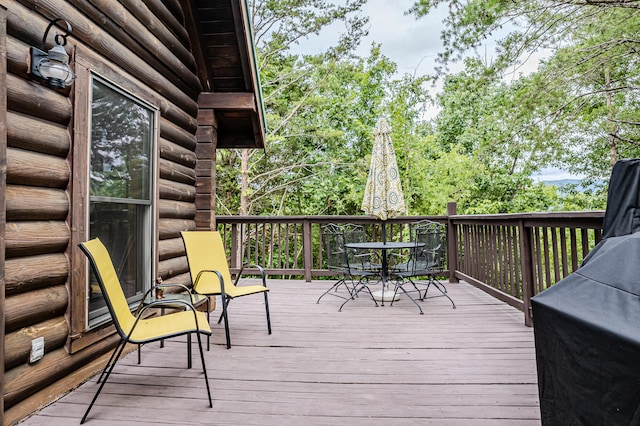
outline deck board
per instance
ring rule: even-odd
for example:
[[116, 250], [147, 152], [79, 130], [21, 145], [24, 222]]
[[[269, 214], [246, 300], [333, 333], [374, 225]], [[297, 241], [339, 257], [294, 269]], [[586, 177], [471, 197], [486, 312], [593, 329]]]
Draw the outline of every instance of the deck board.
[[[161, 348], [155, 343], [142, 349], [142, 366], [138, 366], [135, 353], [130, 354], [119, 363], [88, 418], [87, 425], [170, 424], [279, 425], [443, 425], [452, 426], [473, 425], [536, 426], [540, 424], [533, 330], [525, 326], [522, 313], [465, 283], [446, 285], [457, 306], [454, 311], [446, 298], [433, 298], [421, 303], [424, 315], [405, 297], [394, 304], [376, 308], [372, 300], [362, 297], [351, 302], [338, 312], [342, 299], [326, 295], [318, 305], [315, 300], [331, 284], [326, 281], [303, 282], [271, 279], [269, 296], [273, 334], [267, 335], [262, 296], [253, 296], [233, 301], [229, 309], [232, 349], [226, 350], [223, 328], [216, 324], [217, 316], [212, 312], [213, 333], [211, 351], [205, 353], [214, 407], [209, 409], [197, 348], [194, 344], [194, 368], [186, 369], [185, 339], [171, 339]], [[24, 421], [23, 425], [66, 425], [78, 422], [97, 387], [94, 378]]]

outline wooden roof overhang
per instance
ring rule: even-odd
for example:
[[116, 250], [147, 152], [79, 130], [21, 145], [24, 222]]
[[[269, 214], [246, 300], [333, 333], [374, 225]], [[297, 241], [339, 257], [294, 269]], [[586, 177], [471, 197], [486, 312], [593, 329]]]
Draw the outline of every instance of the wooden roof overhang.
[[192, 35], [192, 50], [198, 67], [197, 71], [203, 88], [198, 100], [200, 110], [212, 110], [213, 114], [202, 114], [202, 116], [214, 118], [217, 129], [217, 149], [232, 148], [264, 148], [266, 127], [258, 70], [254, 46], [252, 29], [246, 0], [182, 0], [185, 7], [187, 25]]

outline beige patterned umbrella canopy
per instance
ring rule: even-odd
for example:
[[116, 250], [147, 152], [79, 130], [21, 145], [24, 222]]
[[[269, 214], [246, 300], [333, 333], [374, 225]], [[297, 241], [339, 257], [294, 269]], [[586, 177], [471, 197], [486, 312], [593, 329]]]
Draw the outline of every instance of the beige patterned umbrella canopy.
[[380, 117], [374, 129], [374, 142], [371, 163], [361, 209], [367, 214], [378, 218], [383, 221], [398, 216], [407, 212], [394, 148], [390, 135], [391, 130], [385, 118]]

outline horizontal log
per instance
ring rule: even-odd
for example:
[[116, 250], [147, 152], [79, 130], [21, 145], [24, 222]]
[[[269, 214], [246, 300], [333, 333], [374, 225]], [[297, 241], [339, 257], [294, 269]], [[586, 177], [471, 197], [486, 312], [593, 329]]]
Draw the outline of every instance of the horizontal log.
[[68, 185], [70, 174], [69, 165], [65, 159], [60, 158], [45, 154], [9, 147], [7, 150], [7, 183], [12, 184], [29, 185], [42, 187], [59, 188], [64, 188]]
[[175, 182], [164, 179], [159, 179], [159, 188], [160, 198], [172, 200], [181, 201], [193, 202], [195, 198], [196, 191], [194, 186]]
[[196, 209], [194, 203], [187, 202], [183, 202], [171, 200], [159, 200], [158, 205], [159, 214], [160, 218], [167, 219], [184, 219], [191, 220], [195, 217]]
[[185, 184], [194, 185], [196, 180], [196, 174], [195, 170], [165, 159], [160, 159], [159, 164], [159, 174], [160, 178]]
[[184, 230], [192, 229], [196, 226], [194, 220], [170, 219], [164, 219], [160, 218], [158, 223], [159, 237], [161, 240], [180, 237], [180, 232]]
[[[186, 130], [187, 132], [194, 133], [197, 127], [197, 119], [193, 113], [188, 113], [166, 98], [161, 96], [159, 105], [162, 117]], [[22, 76], [27, 76], [27, 69], [25, 57], [30, 45], [12, 37], [7, 37], [7, 56], [8, 68], [11, 73]], [[61, 111], [53, 109], [53, 114], [33, 114], [39, 117], [47, 119], [54, 117]], [[34, 82], [32, 83], [35, 87], [44, 90], [49, 90]], [[32, 110], [34, 106], [40, 109], [49, 105], [30, 105]], [[63, 115], [65, 124], [70, 119], [68, 115]], [[57, 93], [61, 99], [66, 99], [66, 95]], [[28, 84], [26, 80], [20, 79], [26, 83], [23, 84]], [[71, 109], [70, 104], [68, 107], [70, 113]], [[34, 43], [38, 45], [39, 41]], [[28, 110], [25, 114], [29, 114]]]
[[59, 316], [28, 327], [22, 328], [6, 335], [4, 343], [5, 363], [5, 369], [8, 370], [15, 367], [20, 364], [28, 364], [32, 345], [32, 340], [40, 337], [44, 337], [44, 350], [45, 354], [63, 347], [68, 336], [68, 329], [67, 322], [64, 316]]
[[197, 160], [194, 151], [190, 150], [163, 138], [160, 138], [159, 143], [160, 157], [174, 162], [190, 168], [195, 168]]
[[55, 286], [14, 295], [7, 295], [6, 299], [5, 314], [5, 332], [8, 333], [21, 328], [30, 326], [54, 317], [61, 316], [65, 313], [68, 302], [67, 288], [63, 285]]
[[6, 75], [7, 85], [7, 109], [63, 125], [68, 125], [71, 118], [72, 110], [72, 106], [68, 98], [64, 95], [34, 82], [20, 78], [12, 74]]
[[[46, 354], [40, 361], [32, 365], [21, 365], [6, 372], [4, 386], [5, 407], [9, 408], [45, 387], [54, 383], [59, 380], [65, 380], [71, 374], [80, 369], [89, 367], [90, 371], [84, 375], [85, 379], [103, 367], [106, 361], [102, 358], [99, 363], [92, 363], [95, 359], [109, 351], [119, 342], [119, 336], [115, 335], [71, 356], [63, 349], [58, 349]], [[75, 377], [75, 383], [65, 383], [67, 391], [83, 381]]]
[[197, 143], [194, 133], [191, 129], [184, 129], [165, 119], [160, 119], [160, 136], [177, 144], [191, 151], [194, 151]]
[[172, 258], [165, 260], [159, 262], [158, 267], [158, 272], [161, 276], [166, 277], [172, 277], [171, 282], [177, 283], [176, 275], [184, 274], [188, 272], [188, 267], [186, 257], [178, 257], [176, 258]]
[[7, 222], [5, 229], [6, 249], [6, 256], [9, 258], [19, 256], [32, 256], [50, 253], [60, 253], [66, 251], [70, 237], [70, 231], [67, 225], [64, 221], [32, 221], [30, 222]]
[[212, 230], [212, 223], [215, 223], [215, 213], [211, 210], [198, 210], [195, 219], [197, 230]]
[[[121, 2], [143, 26], [154, 35], [167, 50], [171, 54], [176, 56], [179, 61], [195, 76], [196, 66], [195, 60], [190, 50], [190, 42], [188, 34], [183, 25], [174, 18], [172, 20], [167, 18], [172, 17], [166, 8], [159, 2], [155, 2], [154, 7], [141, 0], [120, 0]], [[199, 81], [195, 87], [201, 88]], [[182, 35], [187, 37], [179, 37]]]
[[225, 110], [248, 111], [256, 112], [256, 100], [253, 93], [241, 92], [230, 93], [228, 92], [221, 93], [205, 92], [200, 94], [198, 101], [199, 107], [203, 109]]
[[162, 0], [143, 0], [151, 12], [167, 26], [185, 46], [189, 46], [190, 41], [188, 32], [183, 25], [184, 17], [180, 12], [181, 18], [177, 19], [176, 17]]
[[160, 98], [160, 108], [161, 116], [171, 122], [176, 124], [190, 133], [195, 133], [197, 126], [197, 121], [196, 114], [194, 114], [190, 111], [186, 111], [178, 107], [176, 104], [165, 98]]
[[161, 261], [176, 257], [185, 256], [185, 251], [184, 244], [181, 238], [169, 238], [171, 239], [160, 240], [158, 244], [158, 256]]
[[[27, 372], [33, 374], [39, 369], [44, 372], [49, 367], [49, 373], [55, 375], [55, 380], [49, 385], [44, 386], [41, 382], [26, 382], [28, 395], [19, 400], [15, 398], [17, 402], [4, 412], [5, 424], [15, 424], [64, 395], [89, 379], [102, 369], [106, 363], [111, 351], [119, 339], [117, 335], [112, 335], [107, 339], [93, 345], [70, 358], [63, 349], [59, 349], [45, 355], [46, 362], [39, 363], [32, 366], [20, 366], [9, 376], [12, 380]], [[123, 355], [136, 350], [137, 346], [129, 345], [125, 350]], [[34, 376], [28, 376], [25, 380], [33, 380]], [[21, 382], [14, 385], [19, 387]]]
[[[174, 37], [168, 42], [170, 46], [166, 45], [166, 40], [160, 40], [135, 17], [122, 5], [122, 1], [116, 2], [109, 0], [68, 0], [92, 20], [101, 23], [100, 28], [128, 48], [132, 56], [136, 56], [140, 62], [145, 62], [164, 75], [173, 75], [172, 81], [180, 90], [193, 96], [201, 91], [201, 85], [195, 74], [195, 69], [190, 69], [176, 54], [180, 55], [185, 49]], [[161, 25], [158, 20], [149, 16], [145, 21], [154, 21], [151, 25]], [[187, 50], [184, 55], [191, 56]], [[194, 63], [192, 59], [188, 59], [189, 63]]]
[[195, 204], [197, 210], [215, 210], [215, 202], [211, 194], [207, 194], [203, 193], [201, 194], [197, 194]]
[[[143, 82], [149, 87], [161, 94], [194, 117], [197, 113], [197, 102], [190, 96], [177, 87], [174, 80], [167, 78], [157, 69], [147, 62], [143, 61], [126, 46], [103, 29], [103, 25], [90, 19], [68, 1], [64, 2], [56, 1], [38, 1], [38, 14], [34, 14], [26, 7], [14, 2], [8, 10], [8, 34], [15, 34], [19, 38], [29, 41], [35, 38], [39, 40], [42, 35], [42, 30], [49, 23], [41, 16], [61, 16], [73, 26], [73, 35], [68, 46], [70, 52], [73, 47], [72, 43], [82, 42], [91, 47], [93, 51], [97, 52]], [[78, 56], [75, 65], [89, 66], [92, 64], [80, 64]], [[79, 0], [73, 1], [78, 4]]]
[[6, 217], [8, 221], [41, 220], [65, 220], [67, 216], [69, 208], [69, 200], [65, 190], [17, 185], [7, 185], [6, 190]]
[[213, 178], [215, 175], [215, 163], [213, 160], [205, 159], [199, 159], [195, 169], [196, 175], [198, 177], [202, 177], [202, 178], [206, 177]]
[[5, 269], [6, 291], [7, 295], [30, 291], [41, 288], [59, 285], [64, 285], [67, 280], [70, 270], [69, 261], [66, 255], [62, 253], [49, 254], [34, 256], [12, 258], [5, 260]]
[[71, 138], [67, 127], [49, 122], [50, 121], [10, 111], [7, 111], [7, 144], [10, 146], [40, 153], [53, 155], [57, 157], [66, 158], [71, 145]]
[[192, 284], [189, 272], [180, 273], [175, 275], [170, 275], [168, 270], [163, 270], [164, 274], [163, 276], [166, 283], [181, 284], [190, 288], [192, 287]]
[[196, 188], [197, 194], [215, 194], [215, 182], [212, 177], [196, 177]]
[[[198, 106], [194, 99], [175, 86], [173, 79], [169, 79], [145, 61], [140, 61], [134, 53], [104, 30], [102, 26], [89, 19], [68, 1], [64, 2], [54, 1], [39, 2], [39, 14], [35, 14], [27, 7], [14, 2], [8, 12], [7, 28], [9, 33], [34, 45], [39, 45], [43, 29], [48, 25], [48, 20], [42, 19], [42, 16], [64, 16], [65, 20], [70, 23], [73, 28], [73, 36], [67, 46], [68, 53], [72, 51], [73, 47], [72, 43], [79, 44], [83, 42], [104, 57], [138, 78], [154, 90], [161, 94], [194, 117], [197, 113]], [[76, 56], [76, 66], [80, 65], [89, 67], [93, 64], [80, 64]]]
[[173, 14], [174, 18], [179, 22], [185, 22], [185, 17], [181, 0], [146, 0], [144, 1], [149, 4], [152, 1], [156, 2], [158, 1], [162, 1], [162, 2], [170, 13]]

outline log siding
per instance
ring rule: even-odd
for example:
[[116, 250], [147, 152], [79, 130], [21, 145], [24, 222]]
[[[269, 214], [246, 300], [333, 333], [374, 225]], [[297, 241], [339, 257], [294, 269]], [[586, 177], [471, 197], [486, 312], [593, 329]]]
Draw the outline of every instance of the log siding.
[[[90, 77], [92, 72], [157, 108], [155, 207], [155, 259], [157, 273], [174, 282], [190, 284], [180, 231], [198, 227], [210, 228], [214, 215], [216, 129], [215, 110], [209, 108], [204, 142], [197, 99], [203, 90], [213, 87], [202, 74], [214, 59], [193, 48], [207, 49], [201, 33], [188, 26], [200, 23], [191, 15], [199, 10], [191, 1], [171, 0], [66, 0], [0, 0], [0, 108], [0, 211], [4, 216], [0, 224], [0, 338], [4, 344], [0, 354], [0, 424], [13, 424], [87, 378], [91, 369], [115, 344], [113, 327], [109, 324], [91, 329], [87, 327], [86, 259], [75, 247], [87, 238], [88, 181], [87, 170], [90, 112]], [[64, 18], [74, 28], [66, 46], [76, 78], [70, 87], [54, 91], [28, 74], [27, 59], [30, 46], [39, 46], [46, 26], [52, 18]], [[38, 336], [45, 339], [45, 356], [38, 362], [29, 364], [31, 341]], [[249, 94], [237, 91], [239, 96], [259, 98], [249, 87]], [[51, 29], [46, 46], [51, 47], [56, 28]], [[204, 159], [198, 158], [203, 141], [207, 151]], [[242, 43], [247, 34], [239, 33], [232, 37]], [[220, 8], [225, 19], [232, 15]], [[239, 80], [253, 81], [248, 74]], [[241, 52], [252, 46], [240, 46]]]

